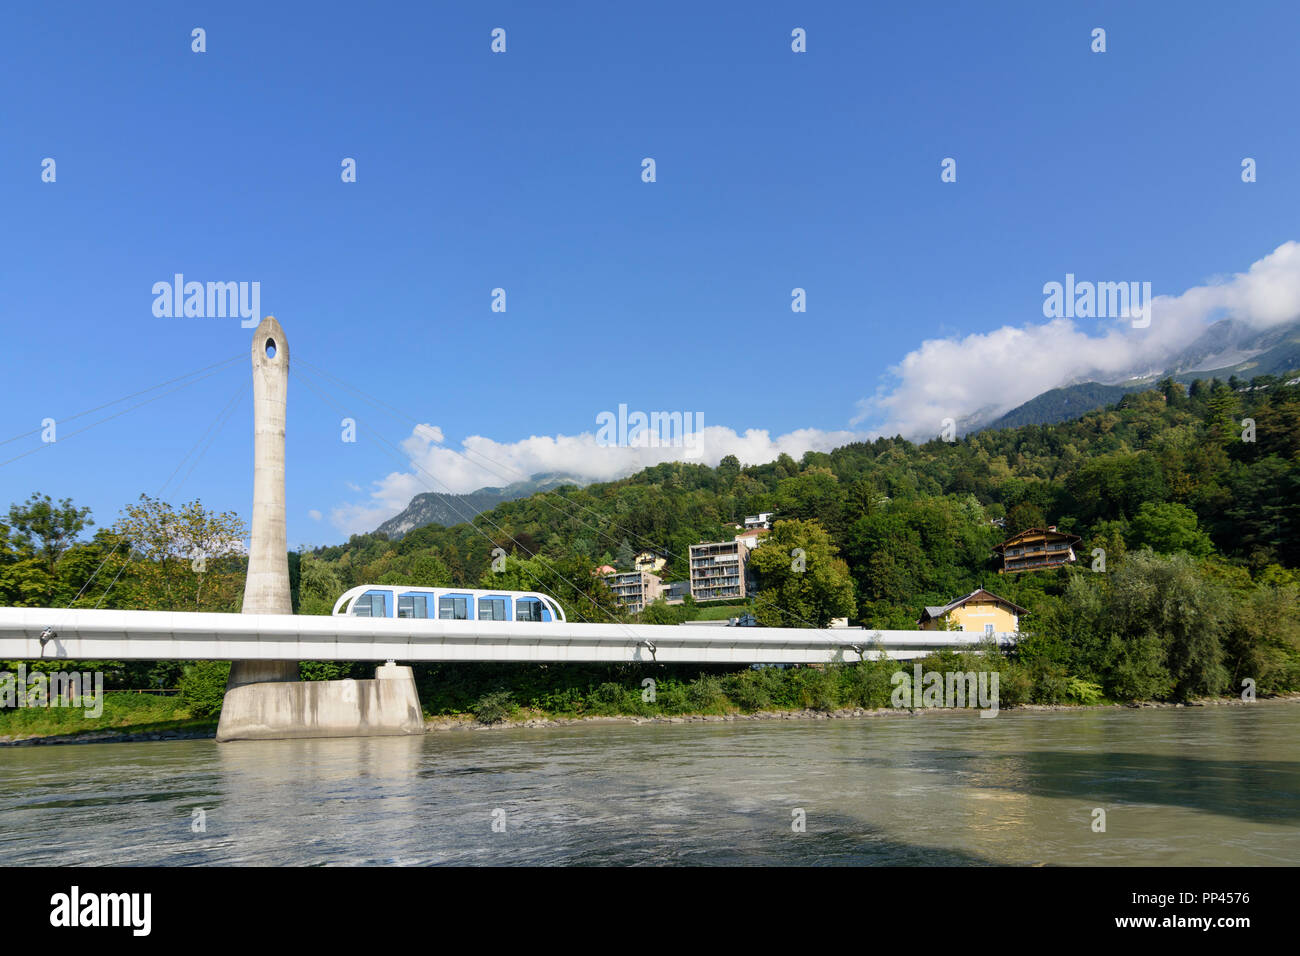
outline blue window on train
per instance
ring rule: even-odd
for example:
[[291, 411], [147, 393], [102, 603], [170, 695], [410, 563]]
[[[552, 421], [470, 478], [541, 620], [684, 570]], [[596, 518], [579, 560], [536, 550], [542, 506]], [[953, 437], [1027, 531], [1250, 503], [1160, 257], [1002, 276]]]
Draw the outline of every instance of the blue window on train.
[[428, 594], [409, 593], [399, 595], [397, 601], [397, 618], [406, 618], [427, 619], [429, 615], [428, 610]]
[[478, 607], [478, 620], [487, 620], [506, 621], [510, 620], [509, 611], [510, 599], [503, 596], [487, 596], [479, 598]]
[[439, 620], [465, 620], [470, 619], [470, 599], [468, 595], [445, 595], [439, 597], [438, 604]]
[[516, 602], [516, 621], [524, 621], [541, 622], [543, 618], [543, 610], [541, 601], [536, 598], [519, 598]]
[[361, 617], [389, 617], [388, 611], [390, 592], [384, 591], [368, 591], [356, 599], [352, 607], [351, 615]]

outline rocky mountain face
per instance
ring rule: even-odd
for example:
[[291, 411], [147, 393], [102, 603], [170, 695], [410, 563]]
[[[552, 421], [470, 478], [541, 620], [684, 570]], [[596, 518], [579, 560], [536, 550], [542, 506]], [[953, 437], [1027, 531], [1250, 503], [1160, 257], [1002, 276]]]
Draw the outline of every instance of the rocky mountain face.
[[1281, 375], [1300, 368], [1300, 321], [1259, 332], [1234, 319], [1224, 319], [1213, 324], [1189, 346], [1171, 358], [1163, 368], [1114, 382], [1087, 381], [1049, 390], [988, 423], [982, 428], [1001, 428], [1032, 424], [1051, 424], [1076, 418], [1087, 412], [1117, 402], [1124, 394], [1151, 388], [1167, 376], [1185, 384], [1197, 379], [1218, 378], [1225, 381], [1234, 375], [1243, 380], [1263, 375]]
[[376, 530], [395, 540], [415, 529], [430, 524], [438, 524], [448, 527], [465, 522], [503, 502], [518, 499], [565, 485], [585, 486], [589, 481], [568, 475], [541, 472], [528, 479], [502, 487], [484, 487], [465, 494], [451, 494], [428, 492], [416, 495], [402, 512], [382, 523]]

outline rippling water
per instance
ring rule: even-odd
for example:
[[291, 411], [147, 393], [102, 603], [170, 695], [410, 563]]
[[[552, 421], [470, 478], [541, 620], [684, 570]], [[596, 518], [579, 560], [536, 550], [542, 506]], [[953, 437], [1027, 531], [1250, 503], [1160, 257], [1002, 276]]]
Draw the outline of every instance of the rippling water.
[[[421, 737], [231, 743], [188, 741], [0, 749], [0, 860], [7, 864], [746, 864], [1300, 864], [1300, 705], [1261, 704], [1249, 707], [1002, 714], [990, 721], [971, 714], [929, 714], [914, 718], [647, 725], [591, 725], [552, 729], [436, 733]], [[1092, 832], [1093, 808], [1106, 810], [1106, 833]], [[206, 832], [191, 832], [195, 808], [206, 813]], [[806, 813], [806, 833], [791, 830], [797, 808]]]

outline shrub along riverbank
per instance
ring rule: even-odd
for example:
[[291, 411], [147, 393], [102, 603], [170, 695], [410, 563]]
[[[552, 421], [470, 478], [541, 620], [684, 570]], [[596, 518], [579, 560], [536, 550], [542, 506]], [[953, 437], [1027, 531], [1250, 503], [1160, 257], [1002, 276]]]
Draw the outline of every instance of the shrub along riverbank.
[[194, 715], [179, 697], [140, 694], [133, 691], [105, 693], [101, 715], [96, 717], [87, 716], [85, 708], [63, 707], [29, 707], [0, 709], [0, 742], [37, 737], [52, 737], [105, 733], [153, 734], [174, 733], [192, 735], [215, 733], [216, 721], [213, 717]]
[[[471, 718], [486, 725], [514, 720], [628, 716], [646, 718], [808, 711], [870, 710], [895, 706], [896, 674], [901, 671], [911, 677], [918, 662], [925, 673], [997, 673], [997, 707], [1004, 710], [1021, 705], [1088, 705], [1132, 702], [1133, 698], [1107, 696], [1102, 684], [1065, 673], [1049, 661], [1008, 657], [992, 648], [982, 653], [938, 653], [917, 661], [882, 660], [824, 667], [756, 668], [702, 667], [698, 665], [597, 665], [447, 664], [415, 665], [416, 681], [427, 718]], [[186, 669], [178, 696], [162, 697], [125, 692], [105, 694], [102, 717], [89, 719], [80, 708], [25, 708], [0, 711], [0, 740], [118, 731], [131, 734], [214, 733], [229, 665], [221, 662], [201, 662]], [[373, 664], [303, 664], [304, 679], [362, 678], [372, 676]]]

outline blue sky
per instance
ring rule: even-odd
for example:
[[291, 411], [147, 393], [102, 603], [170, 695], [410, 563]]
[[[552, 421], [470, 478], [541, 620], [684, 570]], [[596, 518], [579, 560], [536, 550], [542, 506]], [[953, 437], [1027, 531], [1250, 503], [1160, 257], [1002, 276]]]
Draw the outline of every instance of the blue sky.
[[[0, 12], [4, 114], [0, 114], [0, 300], [10, 356], [2, 439], [248, 350], [249, 332], [234, 318], [156, 318], [151, 287], [178, 272], [195, 281], [260, 281], [262, 310], [284, 323], [292, 352], [440, 430], [441, 446], [411, 438], [405, 451], [445, 485], [367, 441], [340, 442], [339, 416], [294, 377], [289, 401], [289, 542], [320, 544], [372, 526], [421, 488], [464, 490], [554, 468], [604, 477], [640, 460], [583, 450], [602, 410], [695, 411], [717, 432], [704, 457], [835, 445], [843, 432], [926, 430], [937, 409], [959, 418], [1008, 399], [994, 385], [998, 348], [1044, 368], [1032, 390], [1156, 356], [1185, 340], [1196, 323], [1239, 308], [1265, 323], [1288, 317], [1299, 261], [1300, 145], [1294, 101], [1296, 4], [981, 4], [893, 9], [859, 4], [223, 4], [122, 6], [44, 5]], [[0, 505], [38, 490], [91, 506], [102, 525], [141, 492], [155, 493], [230, 399], [240, 403], [195, 470], [167, 496], [248, 514], [252, 489], [247, 358], [189, 388], [0, 467]], [[1142, 339], [1099, 323], [1025, 337], [1007, 331], [1044, 326], [1042, 285], [1065, 275], [1148, 282], [1180, 318]], [[394, 442], [410, 439], [411, 427], [356, 404], [356, 417]], [[501, 464], [493, 475], [472, 470], [456, 452], [469, 439]], [[988, 368], [953, 370], [954, 353], [987, 355]], [[37, 446], [29, 437], [0, 447], [0, 462]], [[807, 289], [808, 312], [791, 313], [791, 288]], [[357, 159], [357, 183], [340, 182], [342, 158]], [[940, 182], [942, 158], [957, 159], [957, 183]], [[1242, 157], [1258, 161], [1258, 182], [1240, 181]], [[807, 53], [790, 51], [792, 28], [807, 30]], [[1090, 52], [1092, 28], [1107, 30], [1107, 52]], [[506, 29], [506, 53], [489, 51], [494, 27]], [[192, 28], [206, 29], [207, 52], [191, 52]], [[641, 182], [642, 158], [655, 158], [657, 182]], [[495, 287], [507, 290], [507, 312], [489, 310]], [[41, 182], [43, 158], [57, 161], [57, 181]], [[962, 390], [933, 389], [966, 375]]]

